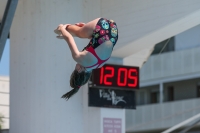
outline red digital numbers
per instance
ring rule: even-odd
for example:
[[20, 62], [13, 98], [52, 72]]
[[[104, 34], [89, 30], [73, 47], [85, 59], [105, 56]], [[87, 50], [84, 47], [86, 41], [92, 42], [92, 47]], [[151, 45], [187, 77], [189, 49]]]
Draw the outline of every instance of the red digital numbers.
[[100, 80], [100, 84], [104, 83], [106, 85], [112, 85], [112, 82], [110, 82], [109, 83], [108, 78], [112, 78], [114, 75], [114, 68], [112, 67], [105, 67], [105, 70], [109, 70], [111, 72], [108, 74], [104, 75], [104, 67], [102, 67], [101, 70]]
[[136, 87], [138, 82], [138, 77], [134, 76], [132, 76], [132, 73], [135, 73], [137, 76], [138, 74], [136, 69], [130, 69], [128, 74], [128, 78], [134, 80], [132, 81], [136, 81], [131, 84], [132, 83], [128, 83], [128, 86], [132, 87]]
[[140, 69], [129, 67], [123, 67], [107, 66], [106, 65], [100, 69], [100, 77], [99, 81], [100, 85], [111, 86], [124, 87], [133, 88], [138, 87], [138, 70]]
[[[126, 86], [127, 82], [127, 69], [123, 68], [119, 68], [117, 74], [118, 74], [117, 78], [117, 82], [118, 86]], [[124, 73], [124, 77], [123, 81], [119, 80], [121, 79], [121, 74]]]

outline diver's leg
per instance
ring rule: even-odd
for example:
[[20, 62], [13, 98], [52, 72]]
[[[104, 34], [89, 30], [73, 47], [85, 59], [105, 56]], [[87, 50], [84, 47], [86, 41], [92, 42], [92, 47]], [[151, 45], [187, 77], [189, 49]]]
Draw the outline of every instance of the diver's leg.
[[[68, 25], [66, 28], [67, 31], [73, 36], [75, 36], [81, 38], [91, 38], [94, 30], [99, 19], [99, 18], [96, 19], [91, 21], [81, 26], [76, 25], [78, 24], [72, 25]], [[53, 31], [55, 32], [55, 33], [61, 36], [62, 39], [62, 35], [57, 29]]]
[[[84, 26], [80, 27], [80, 29], [76, 31], [75, 30], [75, 35], [77, 35], [77, 37], [84, 38], [91, 38], [94, 30], [99, 19], [99, 18], [96, 19], [91, 21], [85, 24]], [[71, 29], [70, 30], [71, 25], [66, 29], [70, 32], [72, 31], [70, 31]], [[73, 30], [73, 27], [72, 28]]]

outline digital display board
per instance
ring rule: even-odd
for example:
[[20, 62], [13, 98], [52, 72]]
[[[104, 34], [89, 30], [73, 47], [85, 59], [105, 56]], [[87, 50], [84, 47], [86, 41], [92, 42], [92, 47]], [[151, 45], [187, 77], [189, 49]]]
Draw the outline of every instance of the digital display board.
[[92, 79], [92, 86], [95, 87], [106, 87], [120, 89], [138, 89], [139, 87], [139, 67], [126, 66], [120, 65], [105, 64], [104, 66], [99, 69], [97, 69], [93, 70]]

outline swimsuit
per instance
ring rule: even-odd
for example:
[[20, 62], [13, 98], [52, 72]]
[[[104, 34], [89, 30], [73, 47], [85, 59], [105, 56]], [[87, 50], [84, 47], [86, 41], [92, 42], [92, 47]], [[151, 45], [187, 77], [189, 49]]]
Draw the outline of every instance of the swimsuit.
[[112, 20], [108, 20], [104, 18], [100, 18], [98, 22], [97, 23], [92, 35], [92, 38], [89, 43], [83, 50], [86, 50], [92, 54], [97, 58], [98, 62], [95, 64], [91, 66], [85, 67], [87, 70], [87, 68], [91, 68], [97, 65], [97, 67], [93, 69], [100, 68], [98, 67], [109, 59], [109, 58], [105, 60], [101, 60], [96, 53], [95, 50], [98, 46], [107, 41], [111, 41], [114, 47], [118, 39], [118, 31], [116, 23]]

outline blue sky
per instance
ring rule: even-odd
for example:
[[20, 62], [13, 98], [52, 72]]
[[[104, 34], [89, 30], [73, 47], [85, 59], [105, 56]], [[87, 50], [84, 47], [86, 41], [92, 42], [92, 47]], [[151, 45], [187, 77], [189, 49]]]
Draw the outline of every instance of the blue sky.
[[3, 53], [2, 58], [0, 62], [0, 76], [9, 76], [9, 65], [10, 51], [10, 40], [7, 40]]

